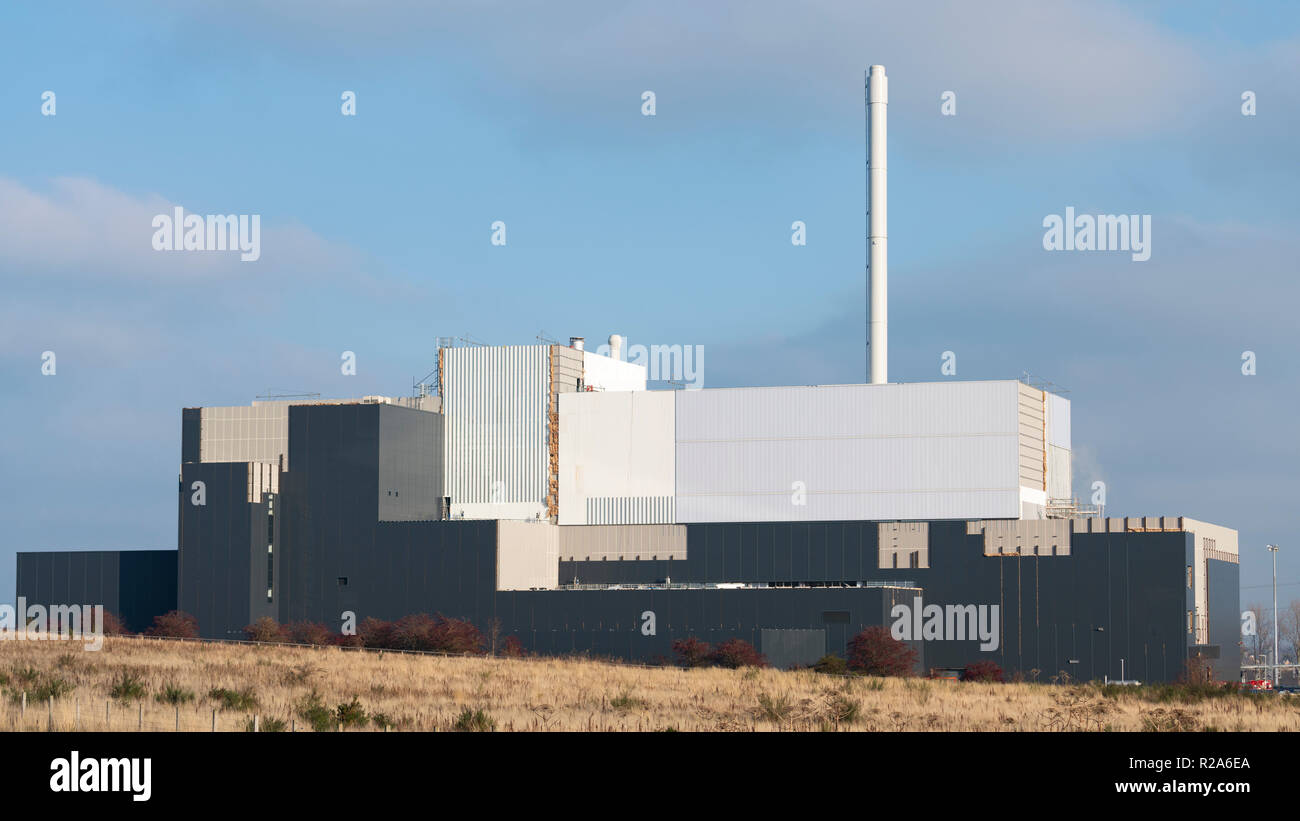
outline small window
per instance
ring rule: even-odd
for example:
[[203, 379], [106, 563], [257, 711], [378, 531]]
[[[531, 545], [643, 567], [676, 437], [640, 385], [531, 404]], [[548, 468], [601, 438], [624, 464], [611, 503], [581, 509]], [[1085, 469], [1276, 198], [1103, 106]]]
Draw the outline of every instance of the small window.
[[1188, 634], [1192, 634], [1194, 630], [1194, 614], [1192, 610], [1188, 610], [1187, 613], [1187, 630]]
[[349, 578], [345, 576], [337, 577], [337, 582], [339, 587], [347, 587], [349, 582]]
[[1186, 570], [1187, 586], [1189, 590], [1193, 588], [1194, 580], [1193, 566], [1188, 566]]

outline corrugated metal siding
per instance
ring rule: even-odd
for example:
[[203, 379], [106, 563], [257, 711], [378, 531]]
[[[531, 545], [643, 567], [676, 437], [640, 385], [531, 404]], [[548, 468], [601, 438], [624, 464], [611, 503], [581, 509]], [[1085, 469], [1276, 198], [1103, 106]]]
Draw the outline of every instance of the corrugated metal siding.
[[1018, 464], [1018, 382], [982, 382], [727, 389], [676, 392], [676, 514], [678, 522], [890, 519], [1013, 518], [1020, 516]]
[[669, 524], [675, 521], [673, 496], [641, 496], [637, 497], [586, 497], [586, 525], [598, 525], [639, 523], [652, 524]]
[[1019, 473], [1021, 486], [1041, 491], [1046, 491], [1046, 409], [1044, 392], [1018, 382]]
[[258, 462], [248, 462], [248, 489], [246, 501], [250, 503], [260, 503], [264, 493], [279, 494], [279, 469], [278, 464], [270, 464]]
[[443, 402], [446, 454], [444, 464], [447, 492], [454, 504], [525, 503], [545, 504], [548, 461], [546, 434], [546, 418], [550, 374], [548, 356], [551, 345], [444, 349], [444, 391]]

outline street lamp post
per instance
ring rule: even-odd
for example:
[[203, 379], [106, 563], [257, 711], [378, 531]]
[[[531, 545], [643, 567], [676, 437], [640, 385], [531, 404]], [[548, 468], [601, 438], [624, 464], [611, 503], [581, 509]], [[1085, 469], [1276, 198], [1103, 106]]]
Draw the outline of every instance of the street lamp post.
[[1278, 638], [1279, 628], [1277, 608], [1277, 555], [1279, 550], [1279, 546], [1270, 544], [1266, 547], [1273, 555], [1273, 622], [1272, 629], [1274, 636], [1273, 669], [1272, 681], [1273, 687], [1277, 688], [1278, 664]]

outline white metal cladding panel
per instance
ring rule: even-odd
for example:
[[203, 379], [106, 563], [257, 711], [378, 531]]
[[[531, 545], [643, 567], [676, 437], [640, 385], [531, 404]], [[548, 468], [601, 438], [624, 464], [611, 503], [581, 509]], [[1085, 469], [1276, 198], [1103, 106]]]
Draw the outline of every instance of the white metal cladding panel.
[[1071, 404], [1069, 400], [1053, 394], [1047, 393], [1047, 412], [1048, 444], [1060, 448], [1072, 451], [1071, 416]]
[[529, 346], [472, 347], [444, 349], [445, 487], [454, 504], [545, 502], [547, 464], [546, 419], [549, 379], [549, 345]]
[[768, 438], [955, 435], [1017, 432], [1017, 381], [1003, 381], [717, 389], [672, 392], [676, 400], [678, 441]]
[[621, 361], [586, 350], [583, 354], [584, 376], [584, 383], [589, 388], [606, 391], [642, 391], [646, 389], [647, 371], [644, 365]]
[[1072, 498], [1072, 455], [1070, 450], [1048, 445], [1048, 497], [1056, 499]]
[[1016, 518], [1020, 515], [1018, 384], [1016, 381], [676, 391], [676, 514], [678, 522], [865, 519]]
[[[559, 521], [561, 525], [672, 522], [670, 502], [666, 513], [663, 504], [632, 504], [631, 499], [671, 498], [674, 493], [674, 393], [669, 391], [573, 392], [560, 396], [560, 464]], [[588, 519], [588, 510], [598, 513], [599, 519]], [[594, 499], [604, 500], [594, 510], [590, 502]]]
[[726, 495], [679, 497], [677, 501], [677, 520], [682, 523], [713, 522], [812, 521], [867, 520], [877, 521], [963, 519], [983, 517], [1015, 519], [1021, 516], [1018, 490], [913, 493], [886, 493], [866, 495], [831, 495], [818, 499], [809, 494], [809, 504], [802, 506], [791, 505], [788, 494], [783, 497], [765, 497], [750, 495]]

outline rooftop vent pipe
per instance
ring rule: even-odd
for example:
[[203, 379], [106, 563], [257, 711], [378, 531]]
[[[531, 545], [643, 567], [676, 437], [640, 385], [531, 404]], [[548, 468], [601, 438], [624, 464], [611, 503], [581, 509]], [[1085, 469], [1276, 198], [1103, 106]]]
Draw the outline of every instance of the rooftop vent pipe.
[[583, 337], [570, 337], [570, 347], [580, 351], [584, 350], [585, 341]]
[[868, 339], [869, 381], [873, 384], [884, 384], [888, 382], [887, 277], [887, 191], [886, 126], [888, 95], [885, 67], [873, 64], [865, 76], [866, 111], [868, 134], [867, 184], [868, 188], [868, 304], [869, 324]]

